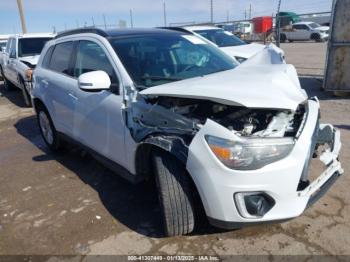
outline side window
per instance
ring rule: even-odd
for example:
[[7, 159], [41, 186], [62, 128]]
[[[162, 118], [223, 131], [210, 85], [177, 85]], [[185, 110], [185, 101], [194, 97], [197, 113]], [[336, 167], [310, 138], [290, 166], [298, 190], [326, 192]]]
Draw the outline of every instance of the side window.
[[303, 25], [301, 26], [302, 28], [300, 29], [305, 30], [309, 30], [309, 27], [307, 25]]
[[83, 40], [85, 41], [80, 41], [78, 45], [76, 59], [76, 63], [74, 69], [74, 77], [78, 78], [81, 74], [93, 71], [101, 70], [105, 72], [109, 75], [111, 82], [111, 90], [115, 93], [119, 91], [118, 79], [116, 75], [115, 71], [106, 54], [102, 48], [97, 44], [91, 41], [87, 41]]
[[54, 71], [68, 75], [71, 75], [70, 68], [70, 62], [73, 49], [73, 42], [66, 42], [58, 44], [57, 44], [54, 49], [51, 58], [49, 68]]
[[50, 63], [51, 58], [53, 50], [54, 50], [54, 46], [51, 46], [46, 53], [44, 59], [43, 57], [42, 67], [44, 68], [48, 68]]
[[294, 25], [293, 28], [297, 30], [302, 30], [302, 29], [301, 25]]

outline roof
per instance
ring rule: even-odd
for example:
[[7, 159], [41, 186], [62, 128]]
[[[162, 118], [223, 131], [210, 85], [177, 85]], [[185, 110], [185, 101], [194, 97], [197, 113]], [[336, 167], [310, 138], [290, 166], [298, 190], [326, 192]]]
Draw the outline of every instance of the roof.
[[117, 29], [113, 29], [105, 30], [97, 28], [90, 27], [88, 28], [84, 28], [67, 31], [62, 32], [57, 35], [56, 38], [77, 34], [87, 33], [91, 33], [100, 35], [104, 37], [118, 37], [125, 36], [142, 35], [153, 34], [151, 35], [158, 34], [172, 34], [176, 35], [178, 34], [182, 34], [185, 32], [182, 32], [171, 30], [159, 28], [139, 28]]

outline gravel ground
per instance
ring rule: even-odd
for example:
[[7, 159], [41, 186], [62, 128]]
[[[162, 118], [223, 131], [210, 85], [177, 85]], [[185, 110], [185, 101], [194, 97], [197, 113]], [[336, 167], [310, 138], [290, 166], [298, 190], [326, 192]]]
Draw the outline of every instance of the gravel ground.
[[[287, 60], [297, 66], [300, 73], [307, 76], [300, 77], [302, 85], [311, 96], [318, 95], [321, 102], [322, 121], [334, 124], [341, 130], [343, 146], [341, 157], [345, 173], [324, 197], [300, 217], [285, 223], [258, 226], [232, 231], [223, 231], [210, 227], [205, 221], [201, 221], [201, 226], [193, 235], [170, 238], [162, 238], [160, 232], [160, 221], [155, 192], [152, 184], [131, 185], [106, 169], [89, 156], [84, 154], [78, 148], [71, 148], [60, 154], [53, 154], [48, 151], [41, 138], [32, 110], [24, 107], [19, 91], [7, 92], [0, 85], [0, 91], [4, 95], [0, 97], [0, 255], [18, 254], [35, 255], [119, 254], [147, 254], [236, 255], [244, 254], [263, 255], [299, 255], [322, 254], [350, 255], [350, 200], [349, 187], [350, 179], [346, 172], [350, 169], [350, 104], [348, 98], [336, 98], [320, 91], [321, 82], [313, 77], [317, 72], [306, 68], [323, 68], [325, 44], [295, 43], [281, 45], [286, 51]], [[314, 164], [311, 171], [315, 176], [322, 171], [319, 165]]]

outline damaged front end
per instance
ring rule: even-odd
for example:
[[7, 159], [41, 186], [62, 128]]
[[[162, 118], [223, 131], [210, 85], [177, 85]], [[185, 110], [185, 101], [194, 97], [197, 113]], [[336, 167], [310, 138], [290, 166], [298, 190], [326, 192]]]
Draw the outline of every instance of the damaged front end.
[[[256, 109], [239, 106], [228, 105], [208, 100], [175, 97], [157, 96], [150, 97], [134, 92], [136, 96], [128, 101], [128, 106], [126, 109], [126, 117], [127, 125], [134, 140], [138, 143], [147, 143], [152, 144], [174, 154], [186, 165], [188, 148], [193, 138], [208, 120], [214, 121], [240, 138], [241, 141], [253, 141], [264, 146], [267, 141], [271, 142], [274, 138], [280, 144], [282, 139], [292, 146], [294, 137], [296, 137], [305, 114], [305, 105], [301, 104], [296, 111], [276, 109]], [[219, 138], [207, 138], [211, 141], [220, 139]], [[285, 155], [286, 152], [280, 156], [281, 158]], [[263, 140], [268, 137], [269, 140]]]

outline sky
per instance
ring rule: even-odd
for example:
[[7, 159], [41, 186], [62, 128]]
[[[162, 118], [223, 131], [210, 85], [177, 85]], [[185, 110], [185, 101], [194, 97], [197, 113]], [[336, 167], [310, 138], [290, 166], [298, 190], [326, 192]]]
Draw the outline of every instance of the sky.
[[[163, 1], [165, 1], [166, 5], [167, 20], [168, 24], [176, 23], [205, 22], [210, 21], [210, 0], [21, 0], [23, 1], [28, 32], [52, 32], [54, 27], [58, 31], [62, 31], [66, 29], [71, 29], [84, 26], [90, 26], [93, 24], [103, 26], [105, 17], [107, 25], [114, 26], [118, 25], [120, 20], [125, 20], [128, 26], [130, 26], [130, 9], [132, 9], [134, 27], [151, 27], [164, 25], [163, 12]], [[266, 15], [271, 15], [276, 12], [278, 4], [278, 0], [214, 0], [214, 22], [221, 22], [226, 21], [228, 16], [230, 20], [237, 20], [244, 19], [246, 9], [249, 14], [249, 7], [252, 6], [252, 17]], [[16, 0], [0, 0], [0, 34], [11, 34], [21, 32], [21, 27]], [[281, 11], [293, 11], [297, 13], [322, 12], [331, 10], [332, 0], [282, 0]]]

